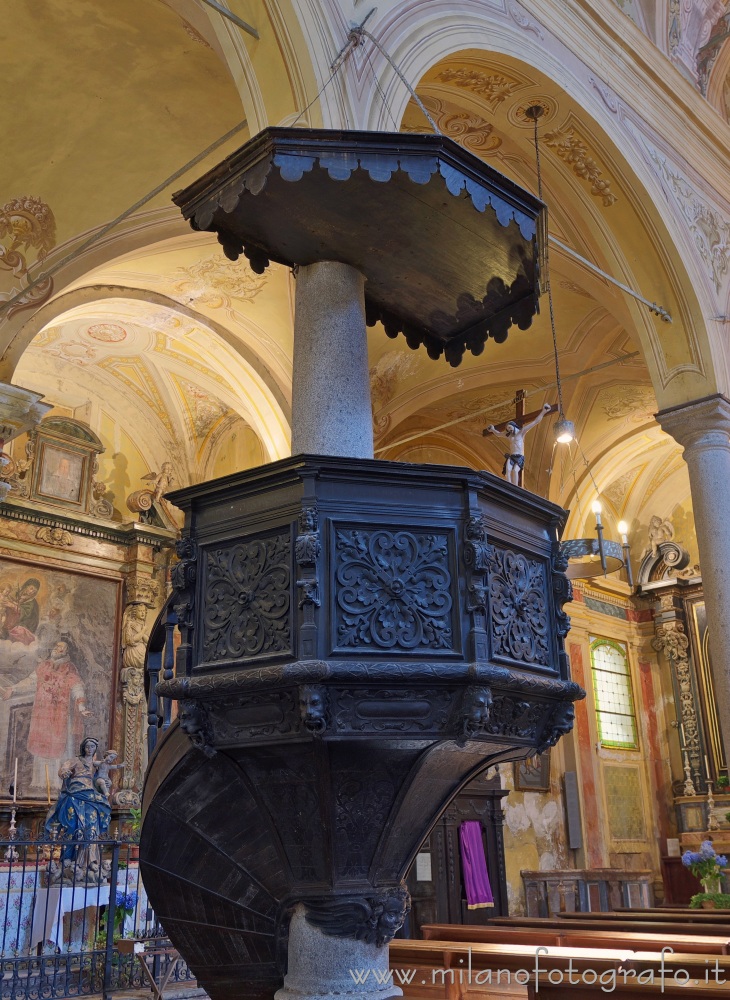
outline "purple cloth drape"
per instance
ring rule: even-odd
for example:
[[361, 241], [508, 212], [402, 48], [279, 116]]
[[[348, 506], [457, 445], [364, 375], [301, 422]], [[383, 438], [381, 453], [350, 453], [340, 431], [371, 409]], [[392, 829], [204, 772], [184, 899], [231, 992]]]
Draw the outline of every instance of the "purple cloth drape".
[[492, 892], [488, 875], [484, 850], [481, 825], [480, 821], [464, 821], [460, 827], [460, 841], [463, 876], [467, 899], [468, 909], [490, 907], [494, 905]]

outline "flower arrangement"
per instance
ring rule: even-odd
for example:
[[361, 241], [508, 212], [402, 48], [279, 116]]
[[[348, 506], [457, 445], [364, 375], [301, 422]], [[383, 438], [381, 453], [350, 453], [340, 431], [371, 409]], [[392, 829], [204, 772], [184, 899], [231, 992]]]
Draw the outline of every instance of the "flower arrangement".
[[725, 856], [717, 854], [711, 840], [702, 841], [699, 852], [687, 851], [682, 855], [682, 862], [701, 883], [705, 893], [718, 893], [723, 869], [727, 866], [728, 862]]
[[124, 936], [124, 924], [126, 917], [132, 915], [137, 907], [138, 895], [136, 891], [126, 892], [117, 889], [116, 896], [116, 906], [114, 920], [114, 924], [115, 934], [120, 937]]

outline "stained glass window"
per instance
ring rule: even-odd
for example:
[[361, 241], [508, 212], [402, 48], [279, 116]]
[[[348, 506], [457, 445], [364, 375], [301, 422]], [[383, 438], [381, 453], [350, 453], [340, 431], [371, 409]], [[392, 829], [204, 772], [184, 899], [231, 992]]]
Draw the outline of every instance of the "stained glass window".
[[638, 742], [633, 695], [627, 650], [623, 644], [616, 641], [602, 638], [591, 638], [590, 648], [594, 696], [600, 742], [603, 747], [630, 749], [637, 749]]

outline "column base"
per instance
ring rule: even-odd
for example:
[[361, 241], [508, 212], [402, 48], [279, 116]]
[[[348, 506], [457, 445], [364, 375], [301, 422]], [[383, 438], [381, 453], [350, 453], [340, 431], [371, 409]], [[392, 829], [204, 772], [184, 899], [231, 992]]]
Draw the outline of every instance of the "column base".
[[388, 976], [389, 962], [387, 945], [380, 947], [350, 938], [329, 936], [307, 922], [303, 904], [298, 904], [291, 919], [288, 950], [288, 970], [283, 986], [275, 994], [275, 1000], [337, 1000], [340, 996], [344, 1000], [384, 1000], [402, 996], [402, 990], [395, 986]]

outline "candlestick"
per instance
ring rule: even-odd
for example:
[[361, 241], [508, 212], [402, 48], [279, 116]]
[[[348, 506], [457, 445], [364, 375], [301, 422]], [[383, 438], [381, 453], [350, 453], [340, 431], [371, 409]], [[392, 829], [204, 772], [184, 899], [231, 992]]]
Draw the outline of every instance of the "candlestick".
[[709, 766], [708, 758], [706, 754], [705, 753], [704, 758], [706, 773], [706, 778], [711, 781], [711, 776]]
[[715, 805], [713, 791], [713, 782], [708, 780], [707, 783], [707, 799], [708, 821], [708, 831], [715, 831], [719, 829], [719, 823], [715, 814]]
[[13, 792], [13, 803], [15, 804], [17, 800], [17, 781], [18, 763], [18, 759], [16, 756], [15, 761], [14, 769]]
[[685, 748], [684, 753], [684, 770], [685, 774], [684, 789], [684, 796], [695, 796], [697, 793], [692, 780], [691, 769], [688, 753]]
[[50, 781], [48, 765], [46, 763], [45, 768], [46, 781], [47, 789], [47, 800], [49, 807], [51, 803]]
[[13, 807], [11, 814], [11, 819], [8, 838], [10, 842], [3, 856], [6, 863], [11, 864], [19, 860], [19, 855], [13, 844], [17, 836], [16, 825], [16, 811]]

